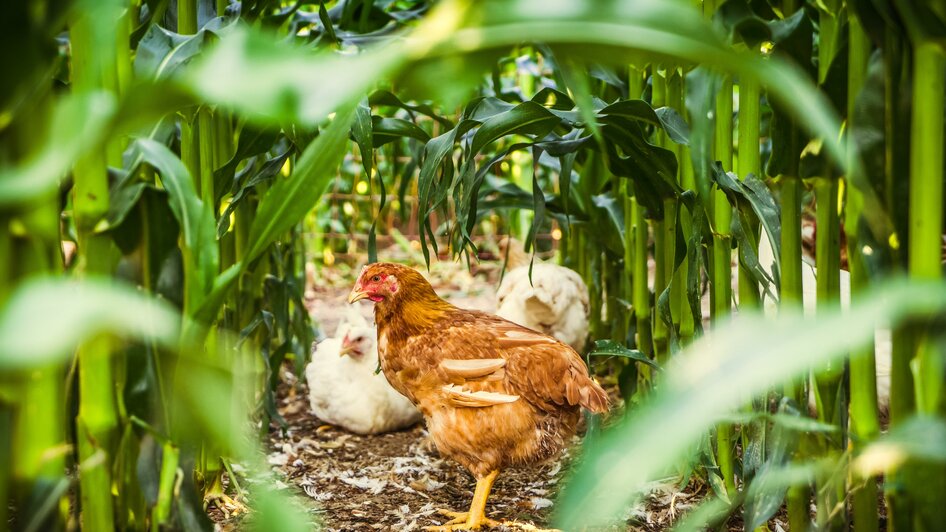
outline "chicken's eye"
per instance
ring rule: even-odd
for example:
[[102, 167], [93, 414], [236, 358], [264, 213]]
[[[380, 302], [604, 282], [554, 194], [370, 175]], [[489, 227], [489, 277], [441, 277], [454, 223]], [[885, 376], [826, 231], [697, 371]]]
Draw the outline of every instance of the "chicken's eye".
[[376, 275], [371, 278], [371, 280], [374, 282], [378, 282], [381, 280], [380, 277], [381, 276]]

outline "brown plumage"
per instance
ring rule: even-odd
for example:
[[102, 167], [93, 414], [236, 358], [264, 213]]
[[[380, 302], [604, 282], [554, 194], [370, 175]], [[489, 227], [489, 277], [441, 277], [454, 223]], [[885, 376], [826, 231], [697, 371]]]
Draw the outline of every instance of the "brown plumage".
[[555, 339], [487, 313], [460, 309], [439, 298], [428, 282], [416, 271], [403, 265], [380, 263], [364, 268], [348, 300], [352, 302], [366, 298], [374, 300], [381, 368], [392, 386], [419, 407], [427, 422], [430, 436], [440, 452], [465, 466], [479, 481], [471, 510], [446, 525], [442, 529], [475, 528], [489, 522], [482, 511], [496, 473], [502, 468], [545, 460], [559, 453], [576, 428], [582, 406], [594, 412], [606, 412], [609, 400], [603, 389], [590, 378], [582, 358], [570, 347]]

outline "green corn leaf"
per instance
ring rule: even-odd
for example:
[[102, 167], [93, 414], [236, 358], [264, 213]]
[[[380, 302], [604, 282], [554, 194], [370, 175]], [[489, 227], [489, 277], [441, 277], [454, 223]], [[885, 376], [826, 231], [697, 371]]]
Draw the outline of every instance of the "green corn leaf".
[[372, 128], [373, 124], [370, 107], [365, 97], [355, 108], [355, 117], [351, 129], [352, 135], [359, 148], [363, 167], [365, 172], [366, 179], [371, 179], [373, 164], [373, 137]]
[[386, 118], [378, 116], [373, 116], [372, 119], [373, 146], [377, 148], [394, 141], [404, 138], [412, 138], [426, 143], [430, 140], [430, 136], [422, 129], [412, 122], [398, 118]]
[[281, 235], [295, 225], [313, 207], [336, 174], [336, 170], [344, 155], [350, 128], [354, 118], [354, 108], [348, 108], [338, 112], [332, 122], [301, 154], [291, 175], [273, 185], [261, 200], [251, 228], [246, 254], [241, 259], [246, 266], [259, 257], [266, 248]]
[[769, 242], [777, 258], [780, 254], [781, 244], [781, 225], [780, 210], [767, 186], [752, 174], [739, 181], [732, 174], [724, 172], [719, 166], [715, 164], [713, 175], [714, 181], [726, 194], [730, 202], [737, 210], [738, 215], [733, 218], [732, 231], [738, 241], [740, 254], [744, 263], [767, 293], [774, 298], [772, 286], [778, 290], [779, 266], [777, 261], [770, 266], [774, 275], [770, 276], [759, 262], [756, 246], [752, 244], [744, 228], [750, 226], [746, 211], [752, 211], [762, 224], [769, 237]]
[[534, 102], [542, 105], [547, 108], [559, 110], [570, 110], [575, 107], [575, 103], [568, 94], [549, 87], [543, 87], [530, 99]]
[[138, 139], [135, 144], [145, 161], [156, 169], [160, 175], [163, 184], [169, 195], [171, 209], [179, 223], [184, 236], [185, 272], [190, 270], [196, 273], [196, 284], [186, 295], [197, 299], [211, 291], [219, 266], [219, 252], [214, 227], [214, 216], [211, 206], [205, 205], [198, 197], [192, 177], [180, 159], [164, 145], [150, 139]]
[[[529, 100], [507, 111], [496, 114], [485, 120], [474, 135], [470, 148], [471, 154], [478, 154], [486, 145], [503, 136], [515, 133], [523, 135], [534, 135], [542, 137], [549, 133], [554, 126], [561, 120], [547, 109]], [[477, 120], [483, 120], [478, 115]]]
[[370, 88], [376, 81], [405, 60], [399, 46], [390, 46], [357, 55], [342, 55], [326, 52], [314, 54], [304, 49], [275, 42], [258, 34], [239, 28], [230, 32], [195, 62], [180, 83], [189, 88], [205, 99], [237, 109], [254, 121], [270, 123], [298, 123], [308, 127], [316, 125], [330, 114]]
[[[603, 116], [615, 116], [645, 123], [657, 127], [661, 127], [665, 129], [672, 140], [679, 143], [686, 143], [689, 132], [689, 128], [680, 116], [674, 109], [667, 107], [662, 107], [656, 110], [643, 100], [621, 100], [601, 109], [597, 112]], [[669, 128], [664, 124], [670, 124]], [[665, 115], [662, 120], [661, 114]]]
[[329, 41], [336, 45], [340, 43], [340, 41], [336, 35], [334, 25], [325, 6], [324, 2], [319, 2], [319, 12], [318, 16], [325, 34]]
[[210, 40], [211, 31], [219, 29], [220, 24], [215, 22], [212, 27], [206, 27], [193, 35], [183, 35], [169, 31], [157, 24], [151, 26], [140, 41], [136, 52], [134, 65], [136, 76], [140, 79], [156, 80], [173, 76], [202, 52]]
[[430, 105], [424, 104], [408, 104], [399, 99], [396, 95], [389, 91], [379, 90], [371, 93], [368, 98], [370, 106], [386, 106], [400, 108], [410, 112], [422, 114], [431, 118], [439, 123], [448, 129], [452, 129], [455, 125], [452, 121], [436, 112]]
[[588, 357], [595, 356], [616, 356], [630, 359], [635, 361], [640, 362], [659, 370], [661, 369], [659, 365], [644, 353], [638, 350], [628, 348], [612, 340], [595, 340], [595, 346], [592, 351], [588, 353]]
[[584, 69], [575, 64], [575, 61], [566, 56], [560, 64], [562, 76], [574, 94], [579, 114], [586, 128], [599, 146], [603, 146], [604, 141], [600, 125], [597, 119], [597, 110], [594, 104], [594, 99], [591, 94], [590, 82]]
[[[545, 213], [546, 207], [544, 194], [538, 180], [538, 173], [534, 168], [532, 182], [533, 208], [534, 216], [524, 245], [526, 250], [531, 250], [537, 234], [545, 220]], [[534, 161], [538, 159], [538, 153], [536, 149], [533, 158]], [[532, 264], [530, 261], [530, 283], [531, 281], [531, 272]]]
[[662, 107], [653, 111], [658, 118], [661, 126], [671, 140], [677, 144], [688, 145], [689, 141], [690, 131], [689, 126], [677, 110], [671, 107]]
[[596, 195], [591, 198], [593, 207], [592, 212], [594, 217], [602, 222], [592, 236], [598, 241], [615, 253], [623, 253], [623, 244], [625, 240], [624, 227], [623, 201], [610, 193]]
[[262, 154], [270, 150], [275, 142], [279, 138], [280, 128], [275, 126], [269, 126], [260, 128], [249, 125], [244, 125], [239, 134], [237, 145], [234, 155], [222, 166], [214, 170], [214, 188], [217, 201], [229, 192], [235, 192], [238, 184], [233, 181], [237, 167], [245, 159]]
[[432, 196], [436, 190], [434, 181], [438, 170], [444, 162], [452, 167], [452, 162], [448, 156], [453, 148], [458, 129], [456, 128], [430, 140], [424, 148], [424, 158], [418, 179], [419, 208], [422, 215], [422, 228], [420, 232], [420, 241], [425, 260], [428, 265], [430, 261], [429, 252], [426, 241], [428, 235], [434, 243], [433, 235], [429, 225], [429, 215], [436, 204], [431, 205]]
[[368, 233], [368, 262], [371, 263], [377, 262], [377, 253], [376, 232], [378, 223], [382, 215], [387, 199], [387, 193], [383, 177], [379, 171], [377, 173], [380, 197], [378, 211], [373, 221]]
[[230, 226], [230, 217], [235, 210], [245, 199], [249, 193], [259, 185], [270, 181], [276, 177], [294, 150], [288, 150], [282, 154], [268, 160], [261, 166], [257, 172], [253, 172], [243, 185], [234, 194], [226, 208], [219, 218], [217, 226], [217, 238], [221, 238], [228, 230]]
[[134, 174], [128, 173], [116, 180], [110, 188], [109, 195], [109, 210], [106, 216], [106, 221], [107, 227], [112, 228], [120, 225], [125, 219], [129, 213], [137, 204], [143, 193], [147, 183], [135, 179]]

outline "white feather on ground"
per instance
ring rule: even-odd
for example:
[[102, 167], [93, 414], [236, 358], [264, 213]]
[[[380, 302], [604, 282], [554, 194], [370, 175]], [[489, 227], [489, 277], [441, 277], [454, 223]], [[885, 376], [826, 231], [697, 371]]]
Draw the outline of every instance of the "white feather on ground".
[[[874, 340], [878, 406], [882, 412], [886, 412], [889, 405], [890, 392], [891, 354], [892, 347], [890, 330], [886, 328], [877, 328]], [[817, 294], [816, 286], [817, 282], [817, 272], [816, 268], [803, 261], [802, 267], [803, 301], [805, 315], [811, 316], [815, 314]], [[760, 239], [759, 254], [760, 265], [771, 275], [775, 257], [764, 228]], [[841, 269], [840, 274], [840, 296], [842, 311], [849, 309], [851, 300], [850, 287], [850, 272]], [[777, 314], [777, 303], [770, 298], [765, 298], [764, 305], [765, 313], [771, 317]], [[813, 405], [814, 397], [809, 395], [809, 407]]]
[[505, 240], [500, 244], [502, 257], [508, 253], [507, 270], [497, 291], [497, 315], [531, 329], [548, 334], [569, 345], [580, 353], [584, 348], [588, 333], [589, 302], [588, 289], [579, 275], [572, 270], [558, 265], [540, 262], [537, 258], [532, 268], [531, 281], [529, 275], [529, 258], [522, 250], [521, 245], [513, 239]]
[[[401, 429], [417, 423], [421, 418], [421, 414], [408, 399], [397, 392], [390, 386], [383, 374], [375, 373], [378, 363], [377, 332], [356, 310], [348, 309], [347, 316], [339, 325], [334, 338], [327, 338], [315, 346], [311, 361], [306, 368], [306, 377], [310, 392], [309, 398], [312, 411], [320, 420], [358, 434], [376, 434]], [[352, 352], [346, 355], [341, 354], [346, 338]]]

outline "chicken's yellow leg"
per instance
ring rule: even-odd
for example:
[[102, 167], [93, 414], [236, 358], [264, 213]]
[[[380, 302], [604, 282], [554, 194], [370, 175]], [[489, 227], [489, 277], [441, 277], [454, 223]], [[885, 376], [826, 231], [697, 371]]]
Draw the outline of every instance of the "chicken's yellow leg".
[[425, 527], [425, 530], [446, 532], [456, 530], [476, 530], [485, 525], [499, 527], [500, 523], [485, 516], [485, 506], [493, 484], [500, 471], [493, 471], [485, 477], [478, 479], [469, 512], [459, 512], [441, 511], [441, 513], [454, 518], [445, 525]]

